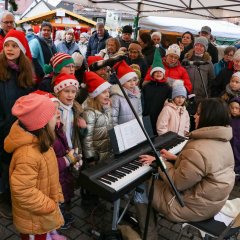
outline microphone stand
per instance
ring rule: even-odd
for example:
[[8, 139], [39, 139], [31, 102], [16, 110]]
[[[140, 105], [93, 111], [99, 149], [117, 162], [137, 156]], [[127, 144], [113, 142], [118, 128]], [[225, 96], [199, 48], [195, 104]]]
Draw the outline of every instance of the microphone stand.
[[[167, 170], [165, 163], [160, 158], [160, 152], [157, 152], [157, 151], [152, 142], [140, 119], [127, 95], [122, 86], [119, 80], [116, 75], [116, 73], [112, 68], [111, 76], [112, 74], [116, 81], [129, 105], [138, 123], [147, 139], [147, 140], [153, 151], [156, 159], [157, 167], [160, 167], [161, 170], [165, 175], [169, 183], [172, 188], [177, 199], [177, 200], [182, 207], [184, 207], [184, 203], [181, 197], [172, 180], [169, 176], [166, 170]], [[154, 190], [154, 183], [155, 177], [153, 176], [152, 178], [150, 190], [149, 195], [149, 200], [148, 204], [146, 220], [143, 240], [146, 240], [148, 228], [151, 206]], [[157, 168], [156, 168], [155, 172], [158, 172]]]
[[200, 65], [196, 65], [197, 67], [197, 69], [199, 73], [200, 77], [203, 87], [206, 97], [207, 99], [208, 97], [208, 95], [206, 86], [204, 81], [203, 80], [202, 74], [200, 70]]

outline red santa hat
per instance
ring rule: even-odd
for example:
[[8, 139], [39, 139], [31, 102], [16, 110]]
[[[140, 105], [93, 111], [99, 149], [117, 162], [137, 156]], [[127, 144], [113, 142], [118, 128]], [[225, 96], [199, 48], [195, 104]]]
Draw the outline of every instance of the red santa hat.
[[32, 94], [36, 94], [46, 96], [49, 98], [50, 98], [51, 101], [55, 102], [59, 102], [59, 103], [61, 102], [57, 99], [59, 98], [57, 98], [52, 94], [51, 93], [40, 90], [37, 90], [31, 93]]
[[138, 77], [134, 70], [124, 61], [126, 60], [122, 60], [122, 61], [114, 65], [114, 69], [116, 70], [117, 76], [121, 84], [122, 85], [128, 81], [135, 77], [138, 79]]
[[87, 62], [88, 66], [89, 66], [98, 61], [105, 60], [100, 56], [90, 56], [87, 58]]
[[11, 29], [7, 34], [4, 39], [4, 43], [3, 45], [8, 41], [14, 41], [25, 55], [31, 60], [32, 60], [32, 57], [28, 42], [25, 36], [25, 35], [22, 31], [18, 31], [18, 30]]
[[88, 93], [90, 98], [94, 98], [96, 97], [104, 91], [110, 87], [111, 87], [111, 84], [98, 75], [94, 72], [88, 71], [90, 72], [85, 72], [84, 77], [85, 82], [88, 88]]
[[72, 74], [60, 73], [62, 74], [57, 75], [57, 76], [54, 81], [54, 92], [57, 93], [61, 91], [65, 88], [69, 86], [74, 86], [78, 91], [79, 86], [79, 83], [75, 76]]

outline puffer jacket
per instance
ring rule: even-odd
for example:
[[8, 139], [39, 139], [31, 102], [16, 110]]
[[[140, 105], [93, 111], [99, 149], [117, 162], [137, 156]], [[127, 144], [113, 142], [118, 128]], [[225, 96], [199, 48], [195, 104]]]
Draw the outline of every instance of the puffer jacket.
[[159, 115], [156, 126], [157, 131], [158, 135], [161, 135], [169, 131], [172, 131], [184, 137], [185, 133], [185, 132], [189, 132], [190, 124], [190, 118], [185, 106], [178, 106], [171, 101], [170, 100], [166, 100], [164, 106], [164, 107]]
[[198, 129], [190, 133], [190, 139], [179, 155], [174, 166], [171, 162], [166, 162], [169, 176], [172, 178], [174, 184], [180, 193], [185, 204], [185, 206], [181, 207], [176, 199], [168, 182], [165, 177], [160, 173], [163, 178], [164, 179], [155, 181], [153, 203], [153, 207], [158, 211], [162, 213], [169, 219], [172, 221], [180, 222], [193, 221], [200, 221], [208, 219], [212, 217], [219, 212], [227, 200], [230, 193], [234, 185], [235, 178], [234, 167], [234, 158], [232, 149], [229, 141], [232, 137], [232, 127], [215, 126], [213, 127], [206, 127]]
[[6, 137], [4, 146], [6, 151], [13, 154], [9, 171], [12, 202], [13, 221], [18, 231], [24, 234], [42, 234], [58, 228], [63, 224], [63, 218], [59, 208], [59, 202], [63, 202], [63, 197], [59, 181], [58, 166], [56, 157], [53, 149], [51, 147], [46, 153], [40, 153], [38, 145], [38, 139], [34, 136], [19, 126], [18, 121], [16, 121], [13, 125], [8, 136]]
[[[135, 119], [135, 117], [132, 111], [119, 86], [114, 84], [111, 88], [111, 94], [110, 92], [112, 104], [112, 116], [113, 126], [114, 126], [130, 121], [130, 120]], [[142, 115], [142, 111], [141, 96], [140, 91], [138, 87], [136, 87], [135, 92], [135, 94], [125, 88], [124, 89], [130, 100], [135, 110], [139, 117], [143, 116]]]
[[202, 65], [199, 66], [200, 71], [202, 76], [202, 80], [198, 70], [198, 67], [194, 65], [187, 66], [185, 67], [187, 71], [191, 81], [193, 88], [192, 92], [196, 95], [195, 99], [196, 101], [200, 101], [202, 99], [206, 98], [206, 93], [205, 93], [202, 81], [203, 79], [203, 81], [207, 91], [209, 98], [211, 95], [211, 90], [212, 84], [215, 78], [214, 67], [211, 61], [211, 57], [208, 52], [204, 53], [203, 57], [200, 58], [194, 55], [194, 52], [192, 48], [185, 56], [185, 58], [182, 63], [187, 60], [188, 61], [201, 61], [208, 62], [208, 64]]
[[88, 107], [86, 102], [85, 101], [86, 105], [84, 107], [83, 117], [85, 120], [87, 124], [88, 133], [87, 135], [83, 140], [83, 153], [87, 161], [96, 161], [94, 162], [101, 161], [106, 161], [110, 158], [112, 153], [112, 149], [108, 132], [112, 127], [112, 125], [111, 108], [107, 108], [102, 110], [104, 111], [99, 111], [90, 107]]
[[171, 85], [174, 80], [179, 80], [177, 79], [183, 80], [185, 88], [186, 88], [188, 93], [190, 94], [192, 91], [192, 84], [189, 77], [188, 73], [185, 68], [181, 66], [180, 62], [176, 62], [178, 63], [174, 66], [168, 66], [170, 65], [166, 62], [166, 58], [167, 57], [163, 58], [163, 62], [165, 70], [165, 77], [170, 84]]

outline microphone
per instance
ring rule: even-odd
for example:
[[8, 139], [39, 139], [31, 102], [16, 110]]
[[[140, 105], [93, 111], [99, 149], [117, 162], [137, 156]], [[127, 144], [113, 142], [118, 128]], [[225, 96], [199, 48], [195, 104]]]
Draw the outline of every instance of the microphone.
[[102, 68], [107, 67], [107, 66], [112, 67], [118, 62], [126, 59], [127, 57], [126, 53], [125, 55], [118, 55], [114, 57], [104, 60], [101, 60], [94, 63], [89, 66], [90, 71], [94, 71], [94, 72]]
[[180, 64], [182, 64], [182, 66], [187, 66], [196, 65], [194, 66], [206, 65], [210, 63], [206, 61], [184, 61]]

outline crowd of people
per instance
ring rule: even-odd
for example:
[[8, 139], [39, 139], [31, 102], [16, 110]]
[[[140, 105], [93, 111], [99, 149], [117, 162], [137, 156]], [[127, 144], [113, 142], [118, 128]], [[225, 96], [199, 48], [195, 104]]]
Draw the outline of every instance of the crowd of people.
[[[165, 149], [160, 149], [170, 174], [186, 205], [182, 208], [178, 204], [164, 176], [160, 172], [161, 178], [154, 185], [153, 208], [163, 214], [169, 219], [176, 222], [205, 220], [216, 214], [224, 205], [240, 173], [240, 50], [230, 46], [225, 49], [223, 58], [218, 62], [218, 50], [211, 41], [211, 28], [205, 25], [201, 28], [198, 36], [194, 36], [191, 32], [184, 32], [179, 42], [172, 43], [166, 49], [161, 42], [161, 35], [159, 31], [141, 32], [136, 40], [132, 39], [133, 28], [129, 25], [123, 26], [121, 34], [115, 38], [111, 37], [102, 22], [96, 24], [96, 30], [90, 35], [84, 32], [80, 34], [79, 42], [75, 40], [74, 30], [70, 28], [55, 34], [53, 40], [53, 28], [50, 22], [42, 22], [40, 31], [37, 35], [30, 28], [26, 34], [16, 28], [13, 13], [6, 11], [1, 14], [0, 45], [0, 131], [0, 192], [12, 207], [14, 224], [24, 240], [33, 235], [39, 239], [66, 240], [56, 229], [69, 229], [74, 218], [69, 211], [75, 188], [79, 188], [78, 180], [80, 170], [92, 168], [100, 163], [110, 164], [114, 154], [108, 131], [115, 126], [133, 120], [135, 117], [119, 85], [123, 87], [138, 116], [150, 116], [154, 135], [160, 135], [171, 131], [190, 139], [178, 156], [172, 154]], [[142, 234], [146, 217], [148, 185], [144, 182], [141, 194], [136, 193], [135, 202], [140, 228]], [[99, 198], [88, 190], [81, 188], [82, 204], [96, 204]], [[151, 218], [147, 240], [157, 239], [154, 222]], [[138, 160], [144, 164], [149, 164], [156, 160], [154, 156], [142, 155]]]

